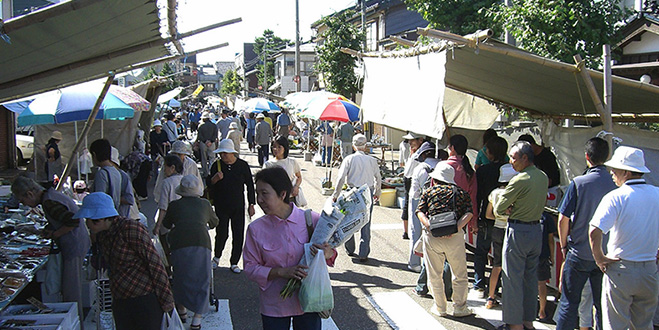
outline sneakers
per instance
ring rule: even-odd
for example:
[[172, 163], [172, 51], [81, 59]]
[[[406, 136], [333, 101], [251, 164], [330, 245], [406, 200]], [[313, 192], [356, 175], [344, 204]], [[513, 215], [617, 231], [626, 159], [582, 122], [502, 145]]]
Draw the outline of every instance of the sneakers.
[[241, 273], [241, 270], [238, 265], [230, 265], [232, 266], [230, 268], [232, 272], [237, 274]]
[[402, 236], [403, 239], [405, 240], [409, 240], [409, 236], [407, 232], [404, 232]]
[[409, 265], [408, 264], [407, 269], [413, 272], [420, 273], [421, 271], [421, 266], [419, 265], [415, 266], [411, 266]]
[[474, 314], [473, 310], [472, 310], [465, 305], [464, 306], [458, 307], [454, 307], [454, 310], [452, 315], [455, 317], [465, 317]]
[[438, 308], [434, 303], [430, 310], [431, 313], [438, 316], [443, 317], [449, 316], [448, 315], [448, 313], [444, 311], [445, 312], [440, 312]]
[[428, 292], [424, 293], [417, 291], [414, 287], [412, 290], [415, 295], [419, 297], [425, 298], [429, 298], [432, 299], [432, 297]]
[[486, 309], [491, 309], [499, 306], [500, 304], [495, 298], [489, 297], [488, 296], [485, 306]]
[[220, 259], [218, 257], [214, 257], [212, 260], [212, 267], [213, 269], [217, 269], [219, 266]]

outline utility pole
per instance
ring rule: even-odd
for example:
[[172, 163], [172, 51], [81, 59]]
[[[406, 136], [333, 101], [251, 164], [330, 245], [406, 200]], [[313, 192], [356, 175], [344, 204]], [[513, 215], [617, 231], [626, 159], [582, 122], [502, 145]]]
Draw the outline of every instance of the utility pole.
[[296, 92], [300, 92], [301, 90], [300, 64], [300, 46], [299, 23], [299, 0], [295, 0], [296, 16], [296, 29], [295, 52], [295, 72]]
[[263, 55], [263, 92], [267, 93], [267, 41], [268, 43], [267, 37], [264, 36]]
[[365, 0], [360, 0], [361, 6], [361, 30], [363, 38], [363, 42], [362, 51], [365, 52], [366, 50], [366, 35], [365, 31], [366, 31], [365, 27], [366, 9], [365, 4]]

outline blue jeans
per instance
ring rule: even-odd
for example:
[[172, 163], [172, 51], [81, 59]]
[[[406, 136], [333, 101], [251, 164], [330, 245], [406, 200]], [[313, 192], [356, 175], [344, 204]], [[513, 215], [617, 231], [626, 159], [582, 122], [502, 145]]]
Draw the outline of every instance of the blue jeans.
[[332, 156], [332, 146], [328, 146], [328, 147], [323, 146], [321, 152], [322, 164], [330, 164], [331, 166]]
[[492, 241], [492, 229], [495, 221], [479, 219], [478, 226], [479, 229], [477, 235], [476, 248], [474, 252], [474, 282], [473, 287], [475, 288], [487, 289], [488, 280], [485, 276], [485, 271], [488, 253], [490, 249]]
[[264, 163], [268, 161], [269, 155], [269, 144], [265, 144], [267, 145], [260, 145], [260, 147], [258, 150], [258, 160], [260, 167], [262, 167]]
[[421, 258], [414, 254], [414, 246], [417, 240], [421, 238], [423, 227], [414, 211], [417, 207], [420, 201], [419, 199], [412, 199], [412, 197], [409, 201], [409, 208], [411, 213], [408, 218], [411, 219], [411, 223], [408, 226], [410, 230], [408, 230], [410, 239], [409, 241], [410, 245], [410, 251], [408, 261], [408, 265], [412, 267], [419, 266], [421, 265]]
[[[421, 259], [421, 270], [418, 278], [416, 287], [413, 289], [419, 294], [428, 294], [429, 290], [427, 284], [427, 275], [425, 263], [424, 264], [423, 259]], [[445, 262], [444, 266], [443, 275], [444, 281], [444, 290], [446, 298], [448, 301], [452, 300], [452, 281], [448, 280], [452, 278], [452, 275], [449, 263]]]
[[567, 254], [563, 268], [562, 285], [562, 294], [558, 308], [558, 312], [557, 329], [573, 329], [578, 326], [578, 311], [583, 289], [586, 281], [590, 280], [593, 302], [596, 309], [596, 329], [602, 329], [601, 299], [601, 295], [603, 274], [594, 261], [581, 259], [576, 256], [571, 250]]
[[[372, 213], [374, 204], [372, 194], [371, 196], [371, 203], [369, 213], [369, 221], [361, 228], [360, 233], [359, 258], [367, 258], [370, 252], [370, 242], [371, 234], [370, 229], [372, 218]], [[345, 248], [348, 253], [352, 254], [355, 250], [355, 240], [354, 235], [344, 243]]]
[[305, 313], [301, 315], [289, 317], [273, 317], [262, 315], [263, 330], [289, 330], [291, 325], [291, 318], [292, 320], [294, 330], [321, 330], [321, 319], [318, 313]]

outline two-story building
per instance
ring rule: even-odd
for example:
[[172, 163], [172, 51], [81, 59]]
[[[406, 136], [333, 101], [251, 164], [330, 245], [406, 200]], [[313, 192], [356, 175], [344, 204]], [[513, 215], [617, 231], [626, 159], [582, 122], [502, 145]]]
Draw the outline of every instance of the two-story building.
[[[277, 95], [284, 96], [297, 91], [297, 84], [295, 76], [295, 46], [290, 46], [273, 55], [275, 62], [274, 69], [276, 82], [268, 90]], [[305, 92], [309, 92], [316, 81], [317, 77], [314, 71], [314, 67], [316, 60], [315, 49], [316, 43], [300, 44], [300, 68], [299, 79], [301, 87], [301, 91]]]
[[649, 6], [645, 8], [630, 22], [625, 27], [622, 32], [623, 37], [621, 42], [616, 46], [615, 51], [618, 58], [612, 68], [613, 74], [641, 81], [650, 84], [659, 85], [659, 8], [655, 1], [654, 6]]
[[244, 87], [244, 96], [256, 96], [254, 95], [250, 95], [249, 90], [250, 88], [255, 89], [258, 87], [258, 83], [256, 65], [260, 63], [260, 59], [254, 51], [254, 43], [244, 43], [242, 52], [236, 54], [235, 61], [236, 74], [243, 79]]

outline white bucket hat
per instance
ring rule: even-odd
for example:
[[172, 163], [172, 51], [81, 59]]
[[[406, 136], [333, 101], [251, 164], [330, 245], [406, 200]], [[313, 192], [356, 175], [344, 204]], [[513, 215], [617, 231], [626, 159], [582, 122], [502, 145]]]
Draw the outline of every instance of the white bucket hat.
[[424, 136], [413, 132], [407, 132], [409, 133], [405, 135], [404, 134], [403, 139], [408, 140], [420, 138], [424, 138]]
[[498, 182], [505, 183], [510, 182], [511, 179], [519, 173], [513, 168], [511, 164], [504, 164], [504, 165], [500, 167], [499, 174]]
[[157, 120], [154, 120], [152, 127], [154, 127], [158, 126], [162, 127], [162, 124], [160, 120], [156, 119]]
[[218, 149], [214, 150], [214, 153], [232, 153], [236, 154], [239, 153], [235, 150], [233, 141], [229, 139], [223, 139], [225, 140], [221, 140], [219, 144]]
[[204, 111], [201, 116], [202, 121], [204, 119], [210, 119], [210, 113], [208, 111]]
[[175, 193], [181, 196], [186, 197], [199, 197], [203, 195], [203, 185], [195, 175], [185, 175], [181, 180], [179, 185], [175, 189]]
[[188, 155], [188, 156], [192, 155], [192, 148], [189, 143], [188, 143], [184, 141], [176, 141], [172, 144], [172, 148], [170, 152], [176, 154], [181, 154]]
[[118, 166], [120, 166], [120, 155], [118, 149], [112, 146], [111, 149], [111, 156], [110, 160]]
[[438, 163], [433, 170], [429, 175], [436, 180], [451, 184], [455, 184], [454, 178], [455, 176], [455, 171], [453, 167], [449, 164], [444, 161]]
[[231, 122], [229, 126], [229, 129], [237, 129], [239, 128], [237, 123], [235, 122]]
[[619, 146], [615, 151], [611, 159], [603, 164], [607, 166], [618, 169], [642, 173], [650, 173], [650, 169], [645, 166], [644, 154], [642, 150], [637, 148], [630, 147], [624, 146]]
[[256, 119], [263, 119], [266, 117], [262, 114], [264, 113], [259, 113], [258, 115], [257, 113]]

